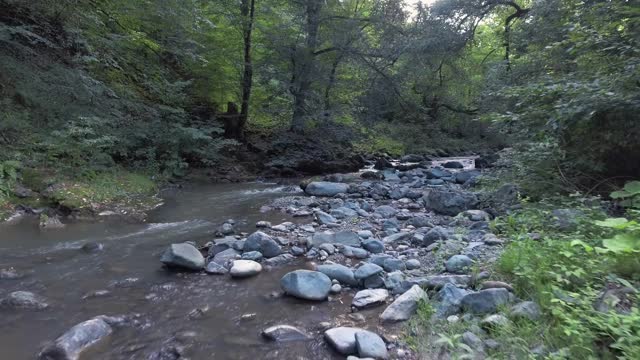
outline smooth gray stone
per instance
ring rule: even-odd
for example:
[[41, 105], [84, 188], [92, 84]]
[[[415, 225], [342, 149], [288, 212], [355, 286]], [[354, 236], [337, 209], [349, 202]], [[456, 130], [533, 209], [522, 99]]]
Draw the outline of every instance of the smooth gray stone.
[[82, 352], [93, 345], [97, 343], [112, 333], [112, 329], [110, 325], [101, 318], [95, 318], [76, 325], [66, 332], [52, 343], [46, 346], [38, 356], [38, 360], [78, 360]]
[[161, 257], [161, 262], [168, 266], [183, 268], [196, 271], [201, 270], [205, 267], [205, 259], [198, 249], [193, 245], [186, 243], [179, 243], [177, 244], [171, 244]]
[[330, 278], [326, 275], [318, 271], [302, 270], [296, 270], [283, 276], [281, 280], [281, 286], [285, 292], [289, 295], [303, 299], [318, 301], [327, 299], [332, 283]]

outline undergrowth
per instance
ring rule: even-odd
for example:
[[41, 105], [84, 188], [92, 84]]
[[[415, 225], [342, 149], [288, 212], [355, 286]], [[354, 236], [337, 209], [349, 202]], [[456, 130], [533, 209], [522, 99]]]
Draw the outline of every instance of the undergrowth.
[[[640, 352], [640, 315], [637, 296], [640, 277], [640, 262], [637, 255], [640, 251], [640, 238], [637, 226], [638, 212], [630, 208], [625, 214], [626, 218], [608, 218], [595, 199], [575, 197], [560, 202], [554, 201], [526, 204], [522, 210], [494, 221], [494, 229], [511, 240], [496, 264], [496, 277], [511, 282], [519, 298], [536, 301], [543, 309], [543, 319], [526, 325], [505, 327], [497, 336], [504, 345], [497, 358], [504, 358], [508, 354], [531, 355], [530, 350], [541, 343], [550, 351], [549, 358], [607, 358], [634, 359]], [[572, 209], [558, 212], [558, 206]]]
[[[521, 208], [492, 222], [492, 231], [509, 241], [492, 270], [491, 279], [509, 282], [520, 300], [537, 302], [542, 312], [541, 317], [535, 320], [511, 318], [509, 324], [495, 329], [488, 333], [478, 329], [479, 318], [465, 314], [451, 321], [433, 319], [431, 307], [421, 307], [418, 314], [409, 325], [409, 344], [426, 358], [440, 358], [446, 355], [453, 359], [476, 358], [478, 349], [471, 349], [463, 340], [462, 335], [468, 331], [478, 334], [485, 341], [491, 339], [497, 341], [498, 347], [483, 346], [482, 356], [495, 359], [637, 359], [640, 352], [640, 302], [638, 292], [640, 284], [640, 211], [634, 208], [640, 195], [640, 183], [633, 182], [613, 196], [627, 205], [617, 217], [611, 217], [610, 204], [597, 198], [578, 195], [552, 198], [533, 203], [523, 199]], [[510, 314], [509, 307], [498, 310], [505, 315]]]

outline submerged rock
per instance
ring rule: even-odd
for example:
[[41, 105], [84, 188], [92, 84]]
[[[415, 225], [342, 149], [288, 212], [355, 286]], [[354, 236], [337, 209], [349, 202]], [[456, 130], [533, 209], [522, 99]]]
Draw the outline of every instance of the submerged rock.
[[100, 341], [112, 333], [112, 329], [110, 325], [102, 319], [98, 317], [76, 325], [66, 332], [52, 343], [46, 346], [38, 356], [38, 360], [77, 360], [83, 351]]
[[203, 269], [205, 265], [205, 259], [198, 249], [194, 246], [188, 243], [171, 244], [168, 249], [164, 253], [161, 258], [161, 262], [170, 267], [175, 267], [198, 271]]
[[272, 326], [262, 331], [262, 336], [269, 340], [280, 342], [298, 341], [307, 340], [310, 338], [308, 334], [301, 330], [293, 326], [287, 325], [275, 325], [277, 326]]
[[346, 193], [348, 190], [348, 184], [329, 182], [310, 182], [303, 191], [309, 195], [325, 197], [332, 197], [338, 194], [342, 193]]
[[41, 310], [45, 309], [49, 307], [49, 305], [44, 297], [35, 294], [31, 292], [25, 291], [16, 291], [11, 293], [0, 301], [0, 307], [16, 309], [24, 309]]
[[326, 275], [318, 271], [302, 270], [296, 270], [283, 276], [280, 283], [284, 291], [289, 295], [303, 299], [318, 301], [324, 300], [328, 297], [332, 283], [330, 278]]

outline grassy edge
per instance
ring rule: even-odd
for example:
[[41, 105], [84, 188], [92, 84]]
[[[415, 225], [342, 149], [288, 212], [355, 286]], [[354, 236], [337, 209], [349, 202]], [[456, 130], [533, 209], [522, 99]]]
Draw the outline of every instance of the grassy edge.
[[[594, 250], [608, 234], [593, 223], [607, 217], [601, 207], [590, 199], [572, 198], [567, 197], [538, 203], [523, 203], [523, 208], [512, 214], [496, 219], [492, 224], [492, 229], [509, 242], [492, 268], [492, 280], [506, 281], [512, 284], [519, 299], [539, 303], [543, 313], [539, 320], [514, 319], [507, 325], [488, 334], [478, 330], [478, 318], [461, 315], [459, 321], [451, 323], [446, 320], [437, 320], [431, 317], [431, 305], [420, 308], [419, 313], [407, 326], [407, 341], [423, 358], [441, 358], [446, 354], [457, 359], [473, 358], [474, 354], [461, 339], [463, 332], [468, 331], [481, 334], [483, 338], [497, 341], [501, 346], [496, 349], [486, 348], [485, 355], [493, 359], [530, 358], [572, 358], [631, 359], [640, 352], [640, 300], [637, 295], [640, 288], [640, 260], [617, 254], [603, 254]], [[606, 290], [629, 287], [636, 293], [620, 300], [626, 307], [623, 312], [615, 303], [608, 311], [597, 311], [595, 306]], [[580, 215], [565, 229], [552, 214], [552, 209], [567, 208]], [[510, 310], [506, 308], [499, 312], [508, 316]]]

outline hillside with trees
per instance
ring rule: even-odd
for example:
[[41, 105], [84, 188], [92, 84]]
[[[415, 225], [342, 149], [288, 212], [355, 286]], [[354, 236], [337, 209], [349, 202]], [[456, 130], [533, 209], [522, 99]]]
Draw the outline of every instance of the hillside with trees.
[[[0, 221], [18, 214], [36, 215], [42, 227], [63, 225], [58, 218], [84, 219], [115, 211], [140, 220], [160, 203], [159, 190], [197, 183], [242, 183], [256, 180], [313, 178], [303, 181], [303, 187], [325, 175], [357, 172], [370, 165], [383, 172], [391, 168], [401, 176], [422, 166], [440, 166], [439, 158], [458, 157], [471, 158], [482, 175], [472, 185], [451, 175], [426, 175], [434, 187], [451, 182], [493, 193], [509, 183], [518, 194], [511, 204], [477, 195], [492, 221], [490, 230], [512, 242], [493, 256], [492, 280], [509, 282], [517, 296], [541, 304], [547, 325], [519, 323], [496, 334], [503, 346], [479, 351], [500, 358], [634, 358], [640, 351], [640, 314], [638, 310], [639, 233], [640, 125], [640, 3], [636, 0], [447, 0], [425, 1], [381, 0], [0, 0]], [[421, 304], [420, 317], [408, 326], [413, 351], [427, 358], [463, 358], [479, 352], [453, 323], [424, 332], [434, 308]], [[594, 300], [613, 296], [609, 319], [593, 311]], [[367, 180], [395, 181], [396, 177], [366, 172]], [[550, 226], [550, 218], [569, 221], [569, 226]], [[324, 178], [341, 183], [342, 174]]]

